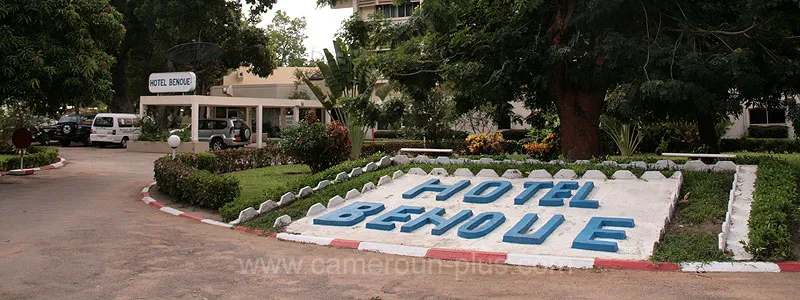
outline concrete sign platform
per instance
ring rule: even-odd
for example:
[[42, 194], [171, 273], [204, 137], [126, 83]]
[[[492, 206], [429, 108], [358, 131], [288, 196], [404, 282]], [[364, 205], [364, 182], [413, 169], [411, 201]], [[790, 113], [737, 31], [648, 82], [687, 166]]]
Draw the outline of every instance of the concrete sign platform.
[[655, 244], [660, 238], [678, 198], [681, 184], [681, 177], [665, 178], [661, 176], [613, 180], [578, 178], [570, 174], [548, 178], [520, 178], [507, 173], [501, 178], [495, 174], [471, 176], [470, 172], [457, 173], [465, 176], [426, 175], [412, 173], [368, 189], [340, 204], [293, 222], [286, 228], [286, 232], [326, 239], [342, 239], [398, 246], [511, 253], [526, 255], [547, 255], [571, 257], [645, 260], [652, 254]]

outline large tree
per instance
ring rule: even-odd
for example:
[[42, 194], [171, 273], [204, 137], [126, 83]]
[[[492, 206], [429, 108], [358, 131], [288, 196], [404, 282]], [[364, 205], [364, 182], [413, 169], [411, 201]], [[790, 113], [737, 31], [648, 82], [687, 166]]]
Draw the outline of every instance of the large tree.
[[104, 101], [112, 95], [110, 69], [117, 60], [108, 52], [113, 52], [119, 45], [125, 33], [125, 28], [121, 25], [122, 15], [109, 5], [107, 0], [78, 0], [74, 1], [54, 0], [0, 0], [0, 75], [0, 104], [23, 103], [37, 113], [52, 113], [67, 105], [80, 106]]
[[167, 50], [176, 45], [193, 41], [214, 43], [220, 45], [225, 51], [220, 59], [203, 66], [204, 74], [198, 74], [198, 80], [203, 84], [199, 93], [207, 93], [209, 87], [231, 69], [241, 66], [249, 66], [252, 72], [260, 76], [268, 76], [274, 68], [274, 54], [270, 49], [267, 31], [254, 26], [260, 21], [259, 14], [272, 7], [276, 0], [246, 0], [250, 6], [249, 17], [246, 18], [240, 1], [214, 0], [185, 1], [175, 0], [164, 1], [158, 0], [113, 0], [110, 2], [126, 16], [124, 20], [128, 33], [118, 53], [119, 63], [114, 69], [113, 85], [115, 94], [110, 106], [113, 111], [128, 112], [134, 111], [134, 103], [139, 96], [147, 94], [147, 78], [150, 73], [184, 69], [187, 66], [175, 66], [168, 64], [166, 57]]
[[800, 17], [797, 1], [716, 0], [694, 1], [557, 0], [549, 1], [428, 0], [423, 2], [421, 12], [394, 31], [396, 37], [387, 43], [394, 50], [386, 52], [380, 63], [384, 75], [421, 91], [443, 83], [453, 86], [458, 108], [464, 111], [489, 104], [500, 112], [510, 110], [510, 101], [523, 101], [531, 108], [549, 108], [555, 105], [561, 122], [562, 153], [566, 158], [583, 159], [598, 155], [599, 120], [608, 91], [619, 90], [615, 94], [654, 118], [688, 119], [697, 122], [704, 140], [713, 145], [713, 127], [720, 117], [740, 110], [743, 103], [772, 99], [792, 91], [791, 83], [797, 81], [798, 27], [796, 20]]
[[270, 42], [277, 56], [278, 66], [289, 67], [298, 67], [310, 65], [307, 59], [306, 48], [304, 44], [307, 37], [304, 33], [307, 24], [305, 17], [297, 18], [293, 18], [289, 16], [281, 10], [277, 10], [272, 21], [267, 27], [269, 34]]

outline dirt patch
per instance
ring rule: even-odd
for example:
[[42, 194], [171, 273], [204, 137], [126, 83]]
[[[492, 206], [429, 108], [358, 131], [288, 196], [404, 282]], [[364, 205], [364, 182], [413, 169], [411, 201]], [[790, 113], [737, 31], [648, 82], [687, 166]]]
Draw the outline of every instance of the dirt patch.
[[222, 221], [222, 219], [218, 212], [214, 210], [199, 207], [176, 202], [170, 196], [162, 194], [158, 190], [158, 185], [152, 187], [149, 192], [151, 197], [157, 200], [157, 201], [165, 206], [168, 206], [182, 211], [192, 215], [206, 219], [210, 219], [218, 221]]

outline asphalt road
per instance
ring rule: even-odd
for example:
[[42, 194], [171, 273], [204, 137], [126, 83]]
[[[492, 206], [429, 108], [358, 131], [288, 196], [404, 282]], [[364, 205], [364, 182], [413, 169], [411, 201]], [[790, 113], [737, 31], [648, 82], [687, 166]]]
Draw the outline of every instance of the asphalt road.
[[152, 162], [158, 155], [126, 152], [122, 149], [62, 148], [62, 155], [70, 162], [65, 168], [41, 172], [31, 177], [0, 177], [0, 299], [352, 299], [389, 299], [530, 298], [568, 299], [589, 298], [638, 299], [649, 298], [672, 299], [685, 298], [794, 299], [800, 291], [798, 273], [763, 274], [694, 274], [666, 272], [581, 270], [558, 271], [535, 268], [486, 265], [410, 258], [284, 242], [207, 225], [159, 212], [138, 200], [139, 190], [152, 180]]

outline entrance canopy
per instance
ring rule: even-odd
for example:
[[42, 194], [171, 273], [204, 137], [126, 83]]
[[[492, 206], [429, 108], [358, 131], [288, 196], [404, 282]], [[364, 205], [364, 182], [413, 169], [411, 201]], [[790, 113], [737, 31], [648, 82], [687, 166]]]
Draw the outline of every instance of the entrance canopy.
[[[253, 98], [218, 96], [178, 95], [172, 95], [168, 96], [144, 96], [140, 97], [140, 102], [139, 113], [140, 117], [145, 117], [148, 106], [187, 106], [191, 107], [191, 137], [193, 142], [198, 142], [198, 126], [200, 107], [233, 107], [256, 108], [256, 139], [257, 147], [261, 148], [263, 143], [263, 112], [264, 108], [279, 108], [281, 111], [290, 109], [293, 111], [292, 115], [296, 124], [300, 118], [300, 109], [320, 109], [324, 112], [322, 104], [317, 100], [289, 99], [261, 98]], [[329, 119], [327, 113], [323, 113], [322, 120], [326, 123]], [[247, 123], [250, 124], [250, 119], [249, 110], [247, 110]]]

